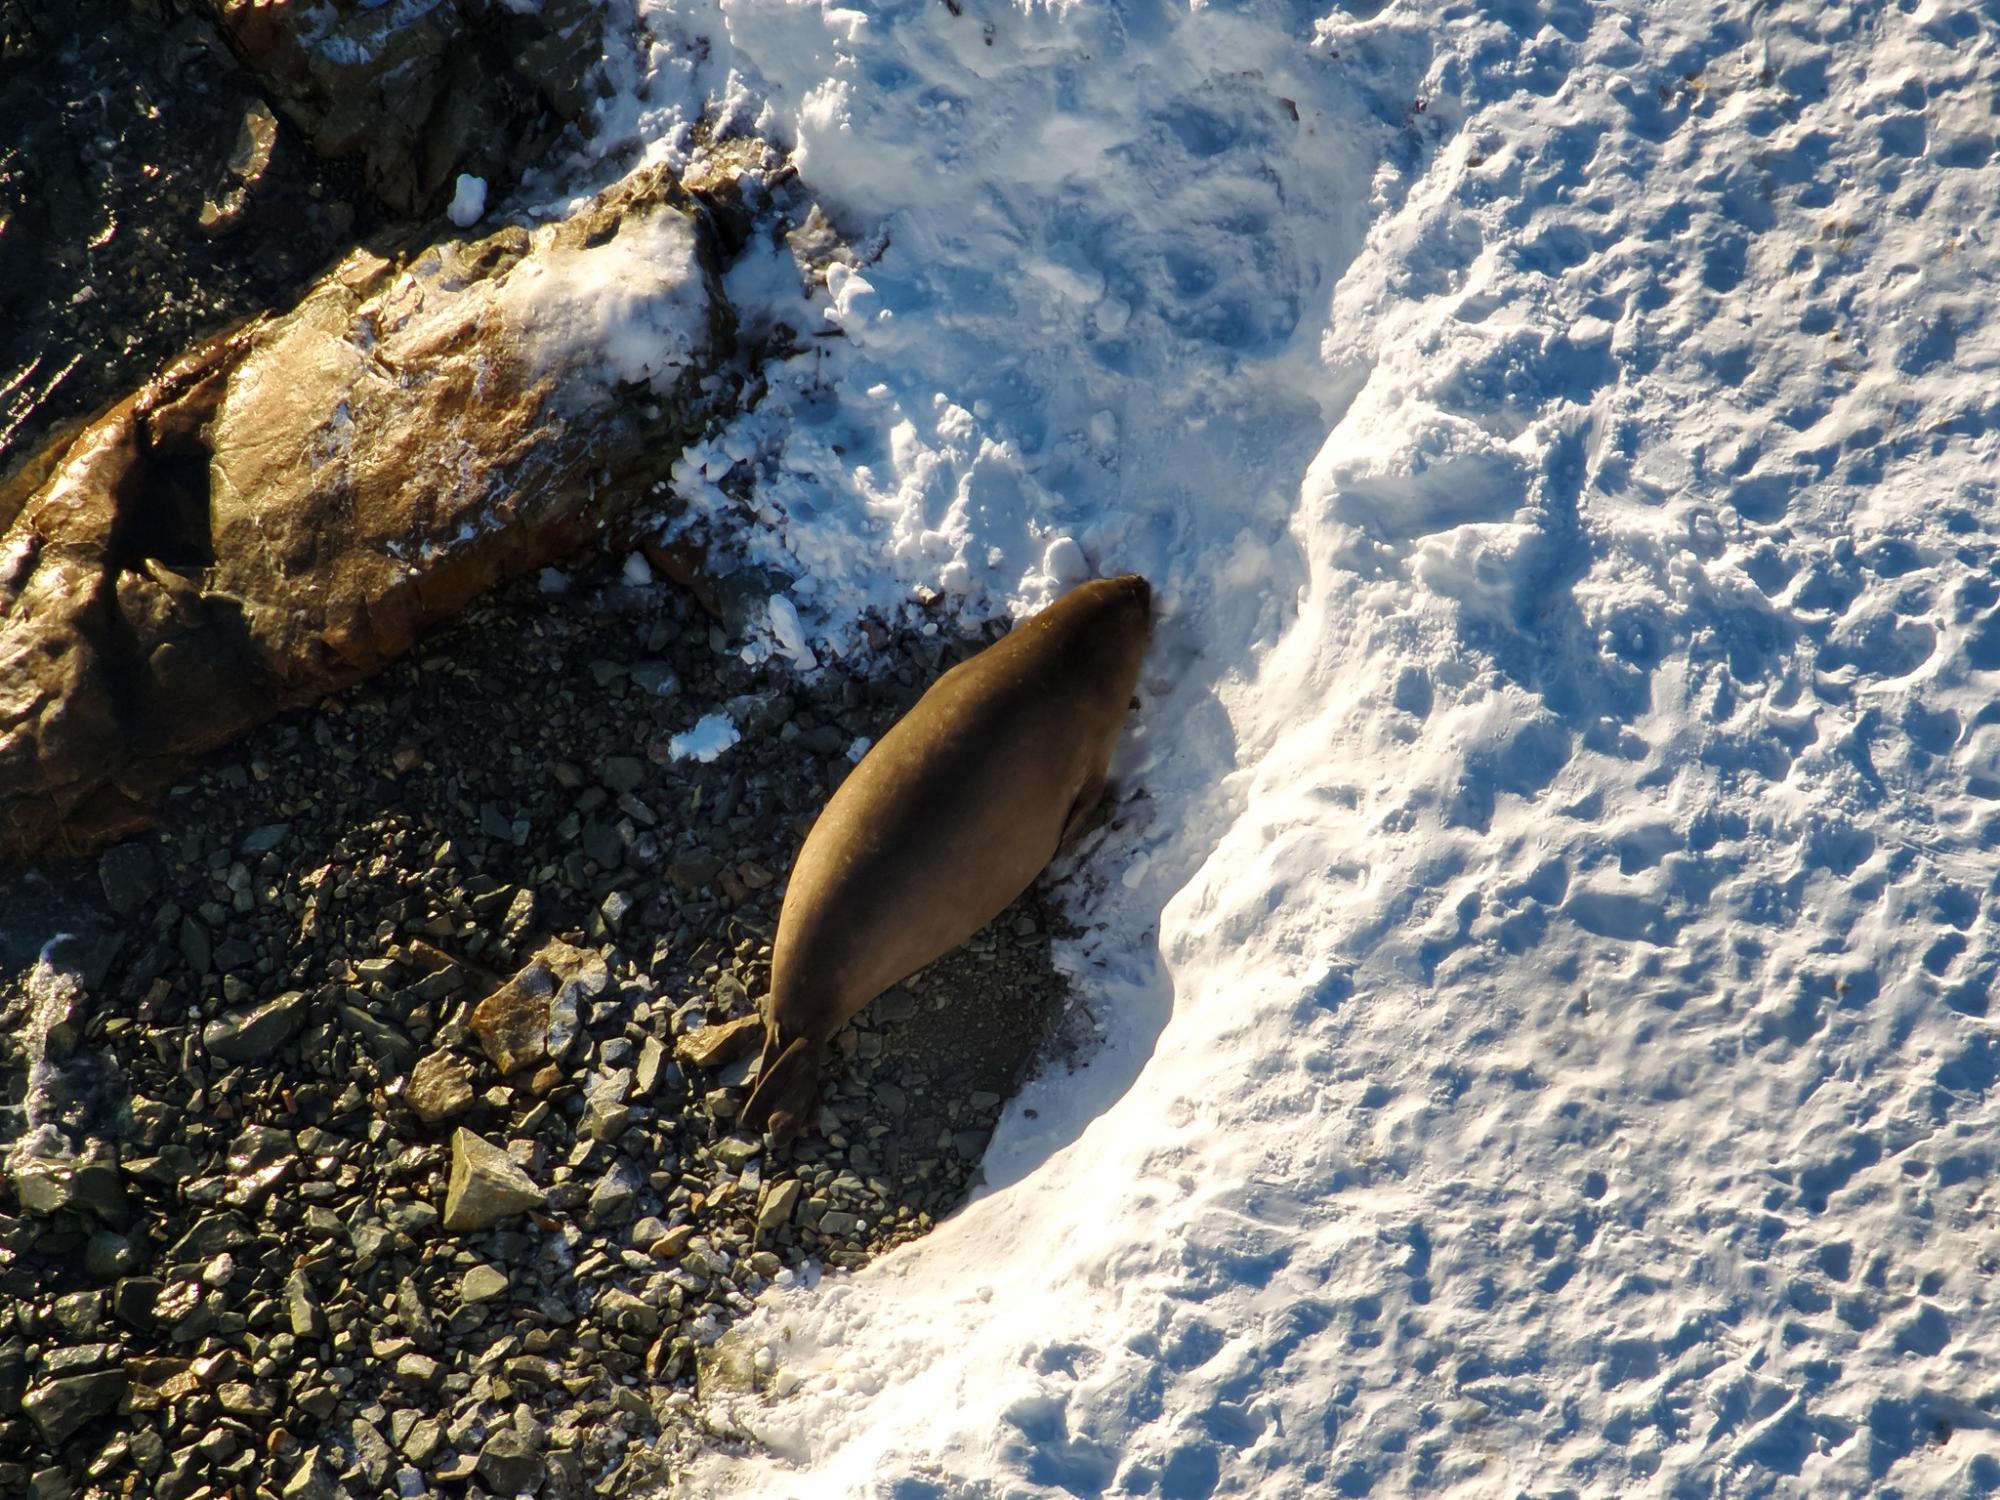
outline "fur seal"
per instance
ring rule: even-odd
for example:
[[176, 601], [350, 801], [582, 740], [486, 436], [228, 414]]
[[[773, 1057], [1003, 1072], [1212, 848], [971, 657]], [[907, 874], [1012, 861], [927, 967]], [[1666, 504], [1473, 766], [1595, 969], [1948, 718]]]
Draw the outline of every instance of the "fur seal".
[[834, 1032], [884, 990], [968, 939], [1027, 888], [1094, 808], [1133, 693], [1149, 633], [1151, 589], [1145, 578], [1130, 574], [1083, 584], [980, 653], [947, 671], [858, 763], [811, 828], [793, 868], [780, 913], [759, 1074], [742, 1116], [783, 1144], [815, 1108], [825, 1047]]

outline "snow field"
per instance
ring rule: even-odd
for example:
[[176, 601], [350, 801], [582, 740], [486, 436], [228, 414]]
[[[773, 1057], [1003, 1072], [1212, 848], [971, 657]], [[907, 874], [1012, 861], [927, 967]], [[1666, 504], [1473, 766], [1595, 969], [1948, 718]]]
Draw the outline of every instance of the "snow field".
[[810, 189], [871, 258], [804, 300], [786, 259], [750, 257], [731, 276], [738, 302], [843, 335], [772, 375], [772, 397], [682, 464], [680, 493], [724, 515], [723, 475], [749, 476], [766, 558], [797, 578], [764, 646], [799, 660], [854, 648], [857, 613], [939, 588], [974, 616], [1038, 607], [1089, 567], [1147, 572], [1163, 612], [1119, 776], [1145, 793], [1065, 876], [1091, 932], [1064, 955], [1107, 1039], [1089, 1069], [1032, 1083], [994, 1138], [987, 1193], [928, 1239], [854, 1276], [775, 1295], [744, 1333], [775, 1356], [785, 1396], [735, 1410], [771, 1452], [712, 1459], [688, 1492], [815, 1496], [1971, 1494], [2000, 1489], [1992, 1124], [2000, 598], [1993, 512], [1996, 23], [1990, 6], [1507, 3], [948, 6], [644, 2], [608, 65], [607, 138], [683, 155], [703, 111], [788, 144]]

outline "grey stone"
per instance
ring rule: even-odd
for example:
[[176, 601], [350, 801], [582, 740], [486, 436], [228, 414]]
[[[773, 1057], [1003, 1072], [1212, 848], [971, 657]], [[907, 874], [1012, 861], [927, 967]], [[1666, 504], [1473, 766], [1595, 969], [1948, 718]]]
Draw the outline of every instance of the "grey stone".
[[92, 1420], [114, 1411], [129, 1389], [129, 1379], [123, 1370], [105, 1370], [49, 1380], [30, 1388], [21, 1405], [51, 1448], [58, 1448]]
[[127, 1277], [117, 1282], [114, 1288], [112, 1305], [115, 1316], [133, 1328], [143, 1331], [150, 1330], [155, 1324], [154, 1309], [164, 1288], [160, 1280], [150, 1277]]
[[262, 1002], [226, 1011], [203, 1028], [203, 1043], [210, 1054], [227, 1062], [248, 1062], [267, 1058], [274, 1049], [288, 1038], [303, 1018], [307, 997], [302, 991], [293, 990], [281, 993]]
[[579, 1132], [590, 1140], [613, 1141], [628, 1127], [633, 1110], [624, 1102], [632, 1084], [632, 1071], [625, 1069], [613, 1069], [593, 1075], [585, 1087], [586, 1111]]
[[719, 1141], [711, 1148], [715, 1160], [730, 1171], [740, 1171], [761, 1153], [762, 1147], [760, 1141], [740, 1136], [731, 1136]]
[[442, 1375], [442, 1369], [438, 1361], [420, 1353], [406, 1353], [398, 1358], [395, 1365], [396, 1376], [404, 1385], [422, 1389], [434, 1389], [439, 1385]]
[[283, 1296], [286, 1317], [294, 1337], [301, 1339], [316, 1339], [324, 1337], [326, 1330], [325, 1318], [304, 1271], [294, 1271], [284, 1283]]
[[665, 1046], [655, 1037], [649, 1035], [642, 1041], [634, 1076], [635, 1089], [640, 1098], [651, 1095], [660, 1077], [667, 1055]]
[[637, 1168], [622, 1160], [601, 1178], [591, 1192], [585, 1216], [586, 1223], [594, 1229], [620, 1217], [629, 1211], [639, 1191], [644, 1185]]
[[444, 1228], [455, 1231], [484, 1228], [546, 1201], [545, 1194], [504, 1150], [461, 1126], [453, 1136], [451, 1169], [443, 1217]]
[[349, 1004], [339, 1007], [343, 1025], [361, 1039], [371, 1055], [382, 1061], [392, 1071], [401, 1071], [413, 1061], [417, 1050], [414, 1042], [402, 1028], [358, 1006]]
[[419, 1467], [429, 1468], [434, 1460], [444, 1449], [444, 1426], [434, 1418], [425, 1418], [413, 1424], [400, 1446], [404, 1456]]
[[291, 828], [290, 823], [277, 823], [258, 827], [245, 836], [239, 845], [239, 853], [248, 856], [260, 855], [276, 849], [289, 835]]
[[118, 916], [132, 916], [160, 890], [161, 878], [157, 860], [150, 847], [136, 842], [128, 842], [109, 849], [99, 858], [98, 875], [107, 902]]
[[439, 1212], [435, 1205], [420, 1199], [391, 1202], [384, 1209], [384, 1219], [390, 1229], [414, 1239], [420, 1239], [436, 1228], [440, 1220]]
[[476, 1469], [480, 1478], [499, 1495], [512, 1496], [536, 1490], [544, 1479], [545, 1467], [540, 1454], [527, 1438], [512, 1427], [502, 1427], [490, 1436], [480, 1450]]
[[197, 973], [207, 973], [211, 965], [211, 946], [207, 930], [192, 918], [183, 916], [178, 931], [178, 946], [189, 967]]
[[510, 1283], [505, 1272], [492, 1265], [480, 1264], [468, 1269], [461, 1278], [460, 1299], [462, 1303], [473, 1304], [501, 1296], [508, 1290]]
[[803, 1186], [796, 1178], [784, 1182], [771, 1185], [766, 1191], [756, 1219], [756, 1228], [759, 1235], [772, 1232], [788, 1223], [801, 1198]]

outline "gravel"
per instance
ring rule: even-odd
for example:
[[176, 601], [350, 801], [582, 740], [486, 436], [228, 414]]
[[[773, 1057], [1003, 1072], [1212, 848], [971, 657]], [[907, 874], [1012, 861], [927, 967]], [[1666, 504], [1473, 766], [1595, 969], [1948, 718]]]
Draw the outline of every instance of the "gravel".
[[[774, 1282], [866, 1260], [925, 1231], [966, 1196], [994, 1121], [1066, 994], [1048, 949], [1056, 920], [1033, 892], [963, 948], [884, 997], [836, 1037], [818, 1120], [781, 1152], [733, 1127], [751, 1066], [783, 876], [858, 737], [874, 738], [974, 641], [878, 633], [879, 650], [801, 682], [712, 646], [713, 623], [672, 586], [623, 583], [618, 557], [573, 559], [571, 590], [553, 602], [529, 582], [502, 589], [368, 686], [257, 731], [173, 792], [159, 828], [77, 867], [0, 875], [0, 909], [62, 925], [86, 984], [63, 990], [33, 976], [38, 943], [0, 934], [0, 1147], [12, 1142], [0, 1218], [0, 1494], [59, 1492], [348, 1494], [621, 1494], [670, 1478], [679, 1453], [706, 1440], [693, 1387], [698, 1357]], [[660, 758], [648, 749], [715, 711], [743, 726], [743, 740], [712, 764]], [[458, 1177], [500, 1196], [468, 1211]]]

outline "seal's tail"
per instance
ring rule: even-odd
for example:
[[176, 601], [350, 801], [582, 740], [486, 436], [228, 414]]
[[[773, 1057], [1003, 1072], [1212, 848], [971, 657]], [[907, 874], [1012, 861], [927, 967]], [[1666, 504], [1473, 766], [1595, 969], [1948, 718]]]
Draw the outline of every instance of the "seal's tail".
[[808, 1038], [797, 1038], [782, 1046], [776, 1032], [767, 1035], [758, 1079], [743, 1107], [742, 1118], [748, 1127], [765, 1130], [780, 1146], [789, 1141], [809, 1118], [818, 1101], [820, 1068], [817, 1047]]

